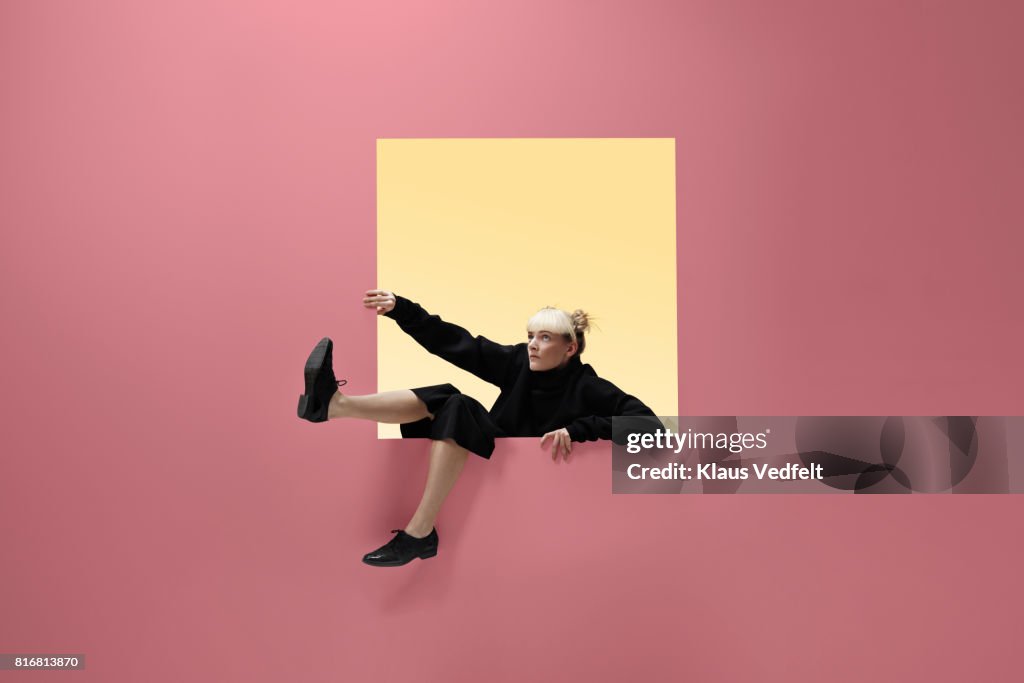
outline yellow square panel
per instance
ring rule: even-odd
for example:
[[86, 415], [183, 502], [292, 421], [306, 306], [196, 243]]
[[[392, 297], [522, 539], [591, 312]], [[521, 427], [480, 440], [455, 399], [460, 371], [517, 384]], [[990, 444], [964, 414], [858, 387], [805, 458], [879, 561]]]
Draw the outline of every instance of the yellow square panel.
[[[658, 415], [678, 415], [677, 324], [675, 214], [675, 140], [671, 138], [502, 138], [494, 139], [378, 139], [377, 144], [377, 286], [420, 303], [429, 312], [503, 345], [526, 342], [526, 320], [543, 306], [586, 310], [593, 321], [581, 361], [592, 365], [597, 374], [643, 401]], [[489, 408], [497, 397], [499, 389], [425, 351], [388, 317], [378, 317], [378, 391], [451, 383]], [[399, 425], [379, 425], [379, 437], [400, 438]]]

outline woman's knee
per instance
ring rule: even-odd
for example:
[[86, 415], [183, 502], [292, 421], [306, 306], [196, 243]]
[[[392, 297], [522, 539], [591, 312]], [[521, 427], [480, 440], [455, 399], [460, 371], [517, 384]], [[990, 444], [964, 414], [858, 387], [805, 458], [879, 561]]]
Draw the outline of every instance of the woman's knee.
[[444, 408], [458, 407], [459, 408], [471, 406], [476, 400], [464, 394], [459, 393], [451, 396], [446, 399], [444, 404]]

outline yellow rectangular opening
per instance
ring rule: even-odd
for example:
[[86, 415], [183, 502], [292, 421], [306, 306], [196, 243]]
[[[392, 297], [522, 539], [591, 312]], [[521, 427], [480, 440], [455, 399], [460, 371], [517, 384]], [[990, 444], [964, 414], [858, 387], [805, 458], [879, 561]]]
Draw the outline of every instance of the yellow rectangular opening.
[[[639, 398], [660, 415], [678, 415], [675, 189], [675, 140], [671, 138], [381, 139], [377, 140], [377, 285], [417, 302], [430, 312], [501, 344], [526, 342], [526, 321], [544, 305], [588, 311], [594, 322], [581, 360], [624, 391]], [[378, 320], [378, 391], [450, 383], [490, 408], [499, 389], [427, 352], [383, 315]], [[379, 425], [380, 438], [400, 438], [398, 425]]]

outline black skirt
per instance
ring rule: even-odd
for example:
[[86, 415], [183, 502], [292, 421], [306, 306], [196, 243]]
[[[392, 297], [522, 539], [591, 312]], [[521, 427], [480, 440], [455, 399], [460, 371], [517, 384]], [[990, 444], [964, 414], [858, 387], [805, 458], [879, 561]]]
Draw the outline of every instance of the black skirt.
[[507, 436], [493, 420], [485, 407], [475, 399], [462, 393], [451, 384], [412, 388], [415, 395], [426, 404], [428, 410], [434, 417], [399, 425], [403, 438], [428, 438], [434, 440], [451, 439], [464, 448], [488, 460], [495, 449], [495, 438]]

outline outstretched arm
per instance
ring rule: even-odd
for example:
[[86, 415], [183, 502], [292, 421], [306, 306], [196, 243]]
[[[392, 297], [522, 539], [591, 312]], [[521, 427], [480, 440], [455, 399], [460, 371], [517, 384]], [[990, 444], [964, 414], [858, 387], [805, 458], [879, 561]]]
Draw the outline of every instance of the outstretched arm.
[[474, 336], [462, 327], [442, 320], [439, 316], [430, 314], [417, 303], [384, 290], [369, 290], [363, 301], [365, 306], [377, 308], [377, 313], [394, 319], [402, 330], [412, 337], [429, 352], [440, 357], [490, 383], [502, 386], [518, 353], [517, 347], [498, 344], [482, 336]]

